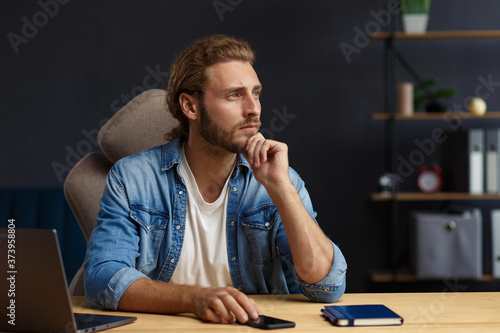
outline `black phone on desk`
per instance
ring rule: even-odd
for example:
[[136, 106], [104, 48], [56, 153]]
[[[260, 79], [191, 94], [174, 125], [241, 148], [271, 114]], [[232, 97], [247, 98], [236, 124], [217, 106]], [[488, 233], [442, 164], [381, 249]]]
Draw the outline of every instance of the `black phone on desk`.
[[253, 320], [249, 319], [244, 325], [248, 325], [255, 328], [266, 329], [271, 329], [290, 328], [295, 327], [295, 323], [293, 322], [277, 318], [267, 316], [263, 315], [260, 315], [258, 320]]

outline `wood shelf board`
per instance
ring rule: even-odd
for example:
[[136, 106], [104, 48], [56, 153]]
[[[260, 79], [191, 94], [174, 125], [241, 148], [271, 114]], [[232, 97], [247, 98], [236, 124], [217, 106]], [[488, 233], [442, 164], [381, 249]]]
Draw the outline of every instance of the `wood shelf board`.
[[371, 198], [374, 201], [388, 201], [392, 200], [403, 201], [430, 201], [453, 200], [500, 200], [500, 194], [494, 193], [472, 194], [464, 192], [442, 192], [432, 193], [410, 192], [399, 192], [394, 196], [390, 193], [372, 193]]
[[479, 39], [496, 38], [500, 38], [500, 30], [479, 30], [477, 31], [428, 31], [424, 33], [413, 33], [397, 32], [393, 34], [389, 32], [384, 32], [374, 33], [369, 36], [374, 40], [385, 40], [389, 39], [393, 37], [399, 40], [422, 40], [445, 39]]
[[500, 119], [500, 111], [489, 111], [482, 116], [475, 116], [467, 112], [421, 112], [415, 113], [411, 116], [407, 116], [400, 114], [393, 115], [386, 113], [375, 113], [371, 115], [372, 120], [392, 120], [390, 119], [402, 120], [450, 120], [458, 118], [463, 119]]
[[[395, 274], [389, 270], [378, 270], [370, 272], [370, 276], [372, 281], [377, 283], [400, 282], [415, 282], [419, 281], [440, 280], [438, 279], [418, 279], [415, 274], [409, 271], [400, 271]], [[483, 274], [483, 276], [477, 280], [480, 281], [493, 281], [494, 279], [492, 274]], [[468, 279], [460, 279], [463, 280], [475, 280], [470, 278]]]

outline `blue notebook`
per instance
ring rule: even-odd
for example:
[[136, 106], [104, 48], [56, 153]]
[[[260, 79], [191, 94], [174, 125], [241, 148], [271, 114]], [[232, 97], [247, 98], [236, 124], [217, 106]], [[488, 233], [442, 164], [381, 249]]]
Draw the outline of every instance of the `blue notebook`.
[[335, 325], [340, 326], [374, 326], [397, 325], [401, 325], [403, 322], [403, 318], [398, 315], [384, 305], [378, 304], [371, 305], [355, 305], [333, 306], [326, 306], [322, 309], [323, 315]]

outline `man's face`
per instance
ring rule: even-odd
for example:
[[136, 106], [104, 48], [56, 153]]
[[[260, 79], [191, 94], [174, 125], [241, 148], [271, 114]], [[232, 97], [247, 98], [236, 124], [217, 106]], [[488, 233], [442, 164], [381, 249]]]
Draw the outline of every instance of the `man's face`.
[[201, 136], [212, 145], [234, 153], [244, 152], [248, 138], [257, 133], [261, 124], [259, 119], [261, 110], [259, 97], [262, 87], [253, 68], [249, 63], [240, 61], [231, 61], [214, 64], [206, 69], [207, 81], [203, 98], [200, 102], [200, 124], [199, 128]]

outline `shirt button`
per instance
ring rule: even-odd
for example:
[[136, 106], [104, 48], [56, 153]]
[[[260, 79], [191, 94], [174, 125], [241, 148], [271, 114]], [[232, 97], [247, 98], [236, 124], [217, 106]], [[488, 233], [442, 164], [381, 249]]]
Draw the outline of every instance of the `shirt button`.
[[235, 192], [237, 191], [237, 187], [233, 187], [232, 189], [234, 193]]
[[232, 220], [230, 223], [230, 226], [234, 226], [235, 224], [234, 220], [233, 222]]
[[232, 257], [231, 259], [233, 262], [236, 261], [236, 257]]
[[178, 224], [176, 227], [177, 230], [180, 230], [181, 228], [180, 224], [179, 226]]
[[180, 190], [179, 193], [181, 195], [185, 192], [182, 190]]
[[329, 287], [325, 287], [324, 290], [326, 292], [330, 291], [329, 290]]
[[171, 263], [175, 263], [175, 259], [173, 257], [170, 261]]
[[268, 222], [266, 222], [265, 225], [267, 227], [269, 227], [270, 223]]

